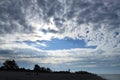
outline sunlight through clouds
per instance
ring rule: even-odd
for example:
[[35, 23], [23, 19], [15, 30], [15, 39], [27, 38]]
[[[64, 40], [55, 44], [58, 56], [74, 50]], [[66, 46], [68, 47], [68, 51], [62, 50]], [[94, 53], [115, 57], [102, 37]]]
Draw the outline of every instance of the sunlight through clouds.
[[[63, 0], [1, 0], [0, 3], [0, 54], [0, 58], [2, 61], [4, 57], [6, 59], [10, 58], [14, 58], [19, 61], [23, 61], [36, 63], [38, 62], [44, 64], [58, 65], [63, 63], [66, 65], [70, 64], [74, 71], [75, 67], [73, 66], [86, 67], [99, 67], [103, 66], [112, 67], [119, 67], [120, 51], [120, 8], [119, 10], [120, 1], [118, 0]], [[93, 62], [93, 64], [90, 63]], [[4, 52], [5, 54], [2, 53]]]

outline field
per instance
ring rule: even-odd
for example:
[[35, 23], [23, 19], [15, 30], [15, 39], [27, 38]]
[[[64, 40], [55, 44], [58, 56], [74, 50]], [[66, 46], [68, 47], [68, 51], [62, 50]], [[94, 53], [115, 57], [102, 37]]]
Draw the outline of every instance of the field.
[[0, 71], [0, 80], [106, 80], [104, 79], [103, 79], [100, 77], [96, 75], [92, 74], [81, 74], [67, 73], [38, 73], [38, 74], [34, 72], [21, 72], [7, 71]]

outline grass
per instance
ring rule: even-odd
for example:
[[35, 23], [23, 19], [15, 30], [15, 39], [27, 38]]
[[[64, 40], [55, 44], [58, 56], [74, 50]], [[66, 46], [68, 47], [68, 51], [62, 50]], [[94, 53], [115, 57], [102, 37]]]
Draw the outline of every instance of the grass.
[[11, 71], [0, 71], [0, 80], [106, 80], [102, 78], [101, 77], [96, 75], [97, 74], [84, 74], [76, 73], [78, 74], [72, 73], [43, 73], [29, 72], [25, 72]]

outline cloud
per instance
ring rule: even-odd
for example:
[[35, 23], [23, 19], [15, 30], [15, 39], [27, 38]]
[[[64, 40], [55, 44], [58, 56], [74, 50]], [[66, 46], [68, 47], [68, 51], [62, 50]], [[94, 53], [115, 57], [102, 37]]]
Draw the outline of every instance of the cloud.
[[[115, 53], [111, 54], [112, 53], [103, 52], [102, 54], [98, 54], [98, 51], [95, 49], [87, 49], [85, 48], [81, 49], [77, 48], [79, 49], [62, 50], [42, 50], [32, 47], [28, 46], [25, 44], [19, 44], [19, 42], [16, 46], [16, 44], [12, 46], [7, 44], [7, 46], [5, 45], [1, 45], [0, 54], [1, 54], [1, 58], [0, 58], [2, 62], [6, 59], [15, 59], [17, 61], [23, 61], [36, 64], [36, 63], [39, 64], [49, 64], [53, 66], [56, 65], [64, 64], [68, 66], [74, 67], [74, 68], [78, 66], [81, 67], [101, 67], [105, 66], [109, 67], [109, 65], [113, 65], [120, 66], [116, 64], [119, 64], [119, 55], [120, 57], [119, 53]], [[5, 52], [4, 53], [4, 54], [1, 53]]]
[[[2, 16], [0, 20], [1, 26], [0, 33], [3, 34], [18, 34], [17, 38], [18, 40], [22, 38], [24, 41], [27, 38], [25, 37], [31, 35], [29, 36], [33, 38], [28, 38], [28, 40], [32, 40], [34, 38], [35, 40], [44, 39], [44, 35], [45, 37], [47, 35], [43, 33], [52, 34], [49, 39], [49, 40], [52, 38], [60, 38], [69, 37], [75, 39], [85, 39], [89, 46], [90, 45], [100, 45], [101, 43], [103, 44], [108, 40], [112, 38], [113, 40], [114, 38], [110, 36], [116, 35], [115, 34], [115, 32], [119, 33], [120, 28], [119, 27], [119, 12], [118, 3], [120, 3], [116, 0], [112, 1], [104, 0], [106, 1], [85, 0], [87, 1], [80, 0], [76, 0], [76, 1], [71, 0], [68, 2], [65, 0], [64, 1], [58, 0], [52, 0], [52, 4], [51, 1], [40, 0], [42, 1], [37, 0], [25, 1], [19, 1], [11, 0], [13, 1], [4, 0], [6, 1], [1, 1], [1, 9], [0, 7], [1, 12], [1, 16]], [[26, 36], [22, 36], [23, 34], [23, 32]], [[38, 36], [40, 37], [35, 37]]]
[[[9, 57], [16, 57], [20, 60], [23, 60], [33, 62], [31, 61], [36, 62], [40, 61], [40, 63], [60, 64], [63, 63], [68, 64], [74, 66], [76, 63], [76, 66], [82, 64], [78, 62], [84, 62], [83, 66], [93, 67], [106, 65], [106, 66], [112, 61], [114, 61], [110, 64], [115, 66], [119, 66], [118, 62], [119, 57], [120, 41], [120, 13], [119, 4], [120, 4], [119, 0], [99, 0], [101, 1], [95, 0], [68, 0], [70, 1], [64, 0], [11, 0], [3, 0], [1, 1], [0, 2], [0, 36], [0, 51], [1, 57], [0, 55], [0, 59], [4, 59], [2, 58], [8, 59]], [[87, 49], [89, 48], [84, 49], [78, 48], [80, 49], [61, 50], [53, 51], [49, 51], [36, 48], [34, 47], [40, 45], [45, 47], [48, 45], [41, 42], [37, 44], [37, 41], [50, 41], [54, 38], [63, 39], [67, 37], [73, 39], [77, 39], [84, 40], [86, 44], [86, 46], [97, 46], [97, 48], [95, 49]], [[24, 41], [32, 41], [36, 43], [33, 45], [29, 45], [24, 43]], [[93, 64], [89, 63], [88, 61], [95, 63]], [[1, 54], [3, 52], [7, 54]], [[31, 55], [36, 55], [32, 57]], [[100, 64], [96, 63], [99, 62]], [[11, 54], [10, 56], [8, 54]], [[41, 55], [42, 57], [39, 56]], [[117, 58], [115, 57], [118, 56]]]
[[[96, 48], [97, 49], [87, 48], [81, 48], [61, 50], [43, 50], [33, 47], [35, 46], [30, 46], [26, 44], [24, 42], [22, 43], [18, 43], [4, 44], [0, 46], [0, 64], [2, 64], [5, 60], [10, 59], [15, 59], [20, 67], [25, 67], [33, 69], [32, 68], [34, 67], [30, 65], [38, 64], [42, 66], [46, 66], [56, 70], [62, 70], [71, 69], [72, 71], [79, 70], [83, 68], [85, 69], [92, 68], [96, 69], [98, 68], [102, 68], [104, 69], [105, 67], [110, 68], [116, 68], [120, 66], [119, 61], [120, 63], [120, 56], [119, 51], [116, 50], [111, 52], [105, 51], [100, 50]], [[99, 55], [98, 53], [99, 51]]]

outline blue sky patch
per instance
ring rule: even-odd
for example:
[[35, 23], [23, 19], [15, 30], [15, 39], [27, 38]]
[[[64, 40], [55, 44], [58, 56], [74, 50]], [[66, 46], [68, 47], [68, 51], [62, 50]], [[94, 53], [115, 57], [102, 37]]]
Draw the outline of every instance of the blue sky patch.
[[[24, 41], [24, 43], [25, 43], [32, 46], [33, 45], [38, 48], [45, 50], [60, 50], [67, 49], [80, 48], [93, 48], [93, 49], [97, 47], [95, 46], [86, 46], [86, 44], [84, 40], [80, 40], [78, 39], [74, 40], [70, 38], [65, 38], [63, 39], [53, 39], [50, 41], [38, 41], [34, 42], [30, 41]], [[42, 46], [38, 44], [35, 44], [37, 43], [35, 42], [40, 43], [46, 44], [46, 46]]]

